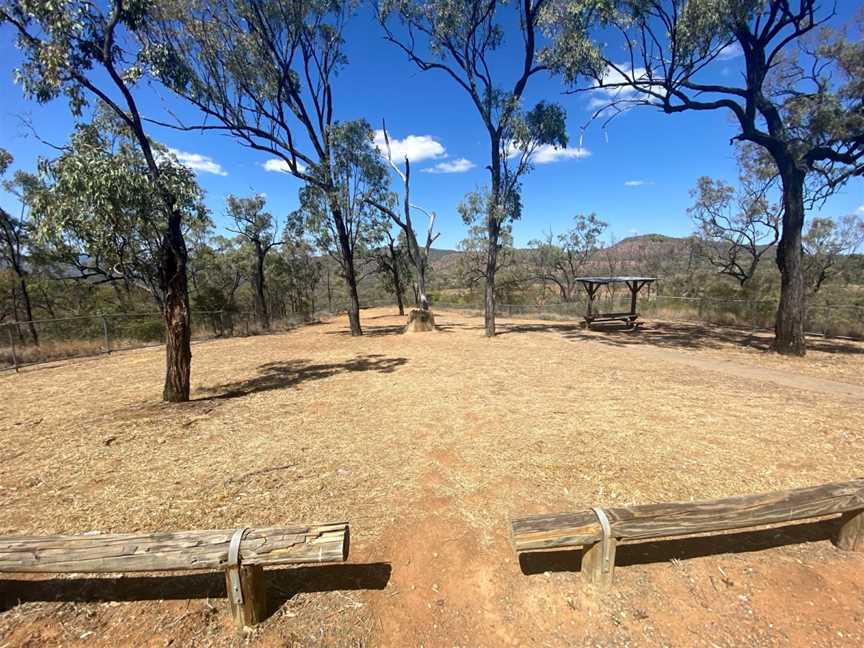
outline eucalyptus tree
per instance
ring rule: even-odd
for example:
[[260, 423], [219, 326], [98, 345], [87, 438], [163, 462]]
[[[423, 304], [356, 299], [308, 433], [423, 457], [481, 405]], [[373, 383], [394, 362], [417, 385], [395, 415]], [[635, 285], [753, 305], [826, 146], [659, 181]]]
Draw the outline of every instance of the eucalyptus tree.
[[314, 245], [310, 239], [310, 233], [307, 229], [302, 215], [295, 212], [287, 217], [282, 237], [283, 242], [275, 258], [277, 269], [283, 269], [280, 285], [285, 287], [279, 292], [284, 294], [291, 312], [311, 315], [316, 310], [316, 290], [322, 274], [322, 260], [316, 257]]
[[230, 195], [226, 199], [226, 212], [234, 225], [227, 228], [249, 244], [254, 256], [254, 269], [252, 275], [252, 282], [254, 290], [256, 315], [263, 330], [270, 330], [270, 315], [267, 302], [265, 263], [270, 250], [282, 243], [277, 234], [278, 226], [272, 215], [264, 210], [266, 202], [265, 197], [261, 194], [248, 198], [240, 198]]
[[[383, 229], [383, 239], [382, 244], [376, 252], [375, 257], [385, 290], [396, 298], [397, 306], [399, 315], [404, 315], [404, 294], [411, 276], [406, 250], [404, 233], [395, 236], [388, 226]], [[421, 291], [418, 287], [417, 294], [417, 302], [422, 304]]]
[[[14, 216], [0, 206], [0, 261], [14, 273], [15, 281], [12, 291], [20, 294], [31, 338], [34, 345], [38, 346], [39, 342], [38, 332], [33, 320], [33, 310], [28, 281], [29, 270], [25, 261], [25, 255], [32, 246], [32, 228], [27, 218], [25, 191], [28, 183], [25, 175], [17, 173], [9, 180], [4, 180], [2, 185], [5, 190], [18, 198], [21, 205], [21, 212], [19, 216]], [[4, 149], [0, 148], [0, 178], [4, 177], [14, 158]], [[16, 312], [12, 316], [18, 320]]]
[[555, 238], [550, 230], [546, 240], [536, 240], [529, 242], [531, 274], [546, 285], [550, 282], [557, 287], [562, 301], [569, 302], [574, 300], [580, 288], [577, 278], [601, 246], [601, 237], [608, 224], [592, 213], [587, 215], [581, 214], [574, 216], [572, 227]]
[[[575, 86], [576, 91], [603, 91], [610, 100], [595, 114], [607, 119], [634, 105], [652, 106], [667, 113], [722, 111], [731, 116], [737, 131], [732, 141], [756, 144], [773, 162], [780, 179], [783, 213], [776, 257], [781, 276], [781, 296], [776, 318], [774, 349], [782, 354], [805, 354], [804, 321], [805, 286], [802, 259], [802, 233], [808, 201], [821, 200], [864, 170], [864, 40], [852, 40], [830, 26], [835, 17], [836, 3], [807, 0], [601, 0], [577, 3], [571, 0], [555, 0], [561, 11], [571, 10], [606, 28], [602, 35], [617, 34], [621, 39], [587, 59], [574, 49], [566, 23], [548, 25], [556, 42], [548, 63], [562, 72], [569, 83], [577, 84], [581, 76], [592, 82]], [[736, 55], [740, 56], [740, 82], [721, 75], [716, 63]]]
[[[523, 106], [523, 97], [530, 79], [549, 70], [542, 45], [542, 23], [557, 20], [547, 13], [552, 0], [477, 0], [458, 2], [451, 0], [383, 0], [377, 3], [377, 14], [387, 40], [395, 45], [421, 70], [441, 72], [465, 92], [478, 114], [488, 135], [490, 183], [484, 210], [486, 238], [484, 281], [485, 334], [495, 335], [495, 281], [501, 232], [522, 213], [511, 208], [519, 202], [520, 180], [531, 168], [531, 157], [540, 146], [566, 146], [565, 113], [560, 106], [541, 102], [527, 112]], [[577, 24], [583, 16], [572, 11], [569, 21], [571, 38], [588, 44], [587, 22]], [[518, 28], [520, 39], [505, 47], [504, 30], [500, 24], [505, 22]]]
[[196, 309], [207, 311], [221, 311], [232, 316], [238, 311], [237, 294], [243, 279], [243, 252], [236, 238], [217, 235], [201, 241], [198, 245], [192, 246], [190, 256], [190, 274], [192, 289], [192, 302]]
[[[488, 233], [485, 224], [490, 198], [488, 188], [482, 187], [468, 193], [458, 205], [457, 210], [463, 222], [468, 228], [467, 236], [459, 242], [458, 247], [461, 253], [459, 273], [462, 285], [471, 289], [484, 283], [484, 300], [486, 296], [484, 281], [488, 270]], [[495, 273], [514, 264], [514, 254], [511, 217], [504, 221], [498, 233], [495, 254]], [[510, 209], [517, 212], [521, 207], [518, 194], [510, 194]]]
[[779, 180], [770, 163], [766, 167], [764, 158], [752, 146], [738, 148], [739, 171], [738, 186], [734, 187], [725, 181], [704, 176], [699, 178], [696, 187], [689, 192], [695, 203], [687, 210], [696, 227], [693, 251], [724, 275], [734, 278], [743, 289], [754, 276], [763, 256], [773, 250], [780, 239], [783, 205], [772, 198]]
[[32, 178], [27, 194], [36, 233], [53, 254], [78, 270], [82, 278], [93, 284], [119, 282], [144, 288], [164, 311], [169, 309], [172, 287], [164, 282], [164, 203], [160, 193], [160, 186], [173, 197], [173, 208], [182, 222], [181, 239], [191, 230], [204, 231], [211, 223], [202, 202], [203, 194], [192, 172], [172, 158], [167, 149], [153, 144], [159, 180], [158, 188], [136, 139], [123, 122], [109, 112], [102, 112], [91, 123], [78, 125], [56, 159], [40, 159], [38, 176]]
[[380, 243], [381, 234], [387, 219], [375, 205], [387, 201], [387, 170], [373, 144], [373, 131], [364, 119], [333, 124], [328, 131], [328, 152], [331, 162], [325, 171], [316, 168], [316, 172], [327, 176], [330, 189], [324, 189], [324, 182], [309, 182], [299, 193], [300, 206], [296, 216], [302, 219], [316, 246], [335, 260], [348, 289], [349, 312], [359, 313], [360, 307], [357, 286], [365, 271], [358, 271], [357, 265], [374, 266], [373, 251]]
[[805, 257], [805, 276], [808, 286], [813, 293], [817, 293], [826, 281], [835, 274], [836, 267], [843, 256], [855, 254], [864, 243], [864, 220], [855, 214], [848, 214], [838, 219], [822, 217], [812, 219], [803, 238]]
[[16, 45], [24, 58], [15, 76], [27, 96], [43, 104], [64, 94], [74, 116], [81, 116], [89, 99], [96, 98], [109, 108], [128, 128], [143, 158], [159, 203], [157, 207], [162, 216], [162, 233], [159, 250], [159, 281], [164, 300], [162, 311], [166, 329], [166, 373], [162, 398], [167, 401], [188, 401], [191, 366], [190, 329], [187, 265], [188, 254], [183, 236], [181, 197], [174, 194], [170, 182], [165, 179], [153, 145], [147, 134], [133, 90], [149, 63], [148, 50], [139, 46], [136, 36], [156, 4], [140, 0], [109, 0], [104, 2], [29, 0], [0, 0], [0, 23], [10, 24], [17, 33]]
[[178, 128], [228, 132], [246, 147], [269, 154], [285, 172], [303, 181], [311, 193], [326, 202], [326, 210], [333, 227], [333, 241], [343, 262], [342, 271], [349, 291], [349, 319], [352, 335], [361, 335], [357, 281], [352, 259], [351, 216], [344, 214], [344, 190], [334, 172], [333, 132], [336, 127], [334, 79], [347, 63], [343, 31], [357, 4], [356, 0], [167, 0], [160, 2], [155, 17], [147, 22], [148, 47], [154, 67], [165, 84], [201, 111], [205, 124], [173, 124]]

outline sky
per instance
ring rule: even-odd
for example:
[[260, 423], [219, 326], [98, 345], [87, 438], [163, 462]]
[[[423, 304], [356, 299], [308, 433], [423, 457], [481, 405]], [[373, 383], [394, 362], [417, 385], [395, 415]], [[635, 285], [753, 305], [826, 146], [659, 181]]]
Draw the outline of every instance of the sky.
[[[581, 132], [600, 96], [593, 94], [565, 94], [560, 79], [535, 76], [530, 80], [524, 103], [530, 107], [540, 100], [557, 102], [566, 109], [570, 144], [567, 150], [543, 151], [523, 183], [523, 217], [513, 227], [514, 243], [520, 247], [550, 231], [566, 230], [577, 213], [594, 213], [609, 224], [607, 234], [617, 240], [646, 232], [685, 237], [694, 230], [686, 209], [694, 202], [689, 194], [701, 175], [736, 182], [737, 169], [730, 140], [736, 131], [728, 113], [719, 111], [666, 115], [652, 108], [637, 108], [619, 117], [604, 129], [595, 123]], [[467, 95], [442, 72], [418, 70], [395, 46], [389, 43], [365, 8], [350, 22], [346, 35], [348, 64], [335, 83], [335, 107], [337, 119], [365, 118], [377, 129], [385, 119], [395, 152], [404, 151], [412, 158], [412, 202], [436, 213], [440, 235], [436, 248], [455, 248], [467, 233], [456, 208], [465, 194], [488, 183], [489, 144], [480, 119]], [[268, 210], [281, 220], [297, 206], [300, 181], [280, 171], [269, 155], [247, 149], [229, 136], [216, 133], [183, 132], [154, 126], [148, 130], [151, 137], [174, 149], [179, 159], [195, 170], [218, 230], [225, 229], [225, 196], [266, 193]], [[52, 156], [52, 149], [38, 140], [23, 123], [29, 122], [42, 139], [64, 144], [74, 124], [64, 98], [42, 105], [25, 100], [12, 75], [20, 60], [9, 28], [0, 27], [0, 145], [15, 156], [13, 169], [34, 170], [38, 156]], [[195, 113], [181, 100], [156, 84], [141, 86], [135, 91], [144, 115], [166, 121], [169, 111], [194, 121]], [[856, 178], [821, 208], [821, 215], [837, 217], [857, 211], [864, 217], [864, 181]], [[507, 87], [511, 85], [518, 61], [512, 48], [504, 47], [493, 67]], [[735, 79], [740, 76], [741, 56], [732, 50], [715, 63], [714, 75]], [[0, 191], [0, 204], [15, 214], [19, 209], [13, 197]], [[505, 23], [505, 39], [519, 40], [518, 34]], [[397, 177], [393, 188], [402, 188]]]

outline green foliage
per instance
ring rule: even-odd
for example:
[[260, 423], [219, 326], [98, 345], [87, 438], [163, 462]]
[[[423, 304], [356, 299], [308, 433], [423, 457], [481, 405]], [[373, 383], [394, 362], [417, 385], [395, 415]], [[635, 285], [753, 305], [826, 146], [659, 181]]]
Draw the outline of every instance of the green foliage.
[[157, 153], [161, 187], [156, 185], [136, 140], [122, 122], [108, 112], [100, 112], [92, 122], [77, 126], [68, 145], [55, 160], [39, 160], [39, 177], [32, 177], [27, 194], [38, 236], [58, 254], [73, 263], [85, 256], [92, 270], [103, 275], [145, 285], [158, 298], [159, 249], [165, 232], [164, 206], [161, 190], [166, 187], [176, 199], [176, 207], [182, 214], [187, 230], [204, 230], [211, 224], [203, 203], [203, 193], [191, 171], [174, 160], [163, 147], [152, 145]]
[[0, 178], [4, 175], [13, 162], [13, 156], [6, 150], [0, 147]]
[[555, 236], [550, 231], [545, 240], [536, 240], [529, 242], [530, 251], [528, 261], [532, 276], [545, 286], [548, 282], [557, 287], [562, 300], [566, 302], [572, 301], [582, 289], [575, 279], [583, 273], [590, 259], [595, 256], [601, 246], [601, 237], [608, 224], [592, 213], [587, 215], [581, 214], [574, 216], [574, 224], [570, 229]]
[[606, 68], [601, 45], [592, 38], [592, 30], [596, 25], [614, 22], [626, 23], [628, 19], [627, 14], [618, 8], [615, 0], [550, 0], [544, 4], [540, 16], [540, 25], [543, 32], [550, 42], [539, 54], [539, 60], [551, 70], [562, 75], [567, 83], [574, 83], [579, 76], [601, 76]]
[[73, 115], [80, 116], [87, 103], [86, 89], [92, 92], [99, 86], [93, 79], [93, 68], [100, 65], [108, 68], [127, 84], [132, 85], [140, 79], [142, 62], [131, 34], [139, 29], [155, 3], [147, 0], [128, 0], [124, 2], [95, 3], [91, 2], [62, 2], [43, 0], [3, 0], [0, 4], [0, 22], [10, 22], [18, 31], [16, 45], [25, 58], [15, 73], [16, 82], [21, 85], [25, 95], [43, 104], [64, 94], [67, 98]]
[[[380, 241], [380, 236], [387, 219], [371, 202], [388, 202], [388, 172], [373, 142], [374, 138], [372, 127], [364, 120], [336, 123], [328, 132], [332, 164], [328, 167], [319, 166], [309, 170], [309, 174], [322, 179], [317, 183], [309, 183], [299, 192], [300, 208], [294, 218], [302, 218], [304, 229], [310, 233], [318, 249], [326, 252], [339, 261], [344, 273], [355, 257], [367, 257]], [[340, 243], [340, 236], [346, 236], [348, 259]], [[321, 188], [329, 182], [323, 179], [328, 174], [333, 185], [332, 191]], [[341, 219], [335, 218], [337, 209]]]
[[239, 198], [230, 194], [226, 198], [226, 209], [227, 215], [234, 223], [233, 231], [255, 245], [267, 249], [276, 244], [276, 236], [273, 217], [269, 212], [265, 211], [266, 200], [264, 196], [260, 194], [249, 198]]
[[803, 243], [805, 254], [805, 278], [809, 287], [814, 293], [819, 291], [825, 282], [840, 271], [852, 269], [852, 264], [842, 262], [854, 259], [854, 255], [864, 243], [864, 220], [854, 214], [849, 214], [837, 220], [825, 217], [814, 218], [810, 221], [808, 229], [803, 238]]
[[245, 145], [277, 155], [294, 175], [308, 182], [327, 182], [326, 174], [312, 172], [313, 167], [320, 164], [328, 165], [328, 131], [333, 119], [333, 96], [331, 81], [347, 63], [342, 32], [357, 3], [352, 0], [168, 0], [159, 3], [145, 24], [145, 51], [149, 70], [168, 87], [189, 101], [206, 115], [214, 118]]

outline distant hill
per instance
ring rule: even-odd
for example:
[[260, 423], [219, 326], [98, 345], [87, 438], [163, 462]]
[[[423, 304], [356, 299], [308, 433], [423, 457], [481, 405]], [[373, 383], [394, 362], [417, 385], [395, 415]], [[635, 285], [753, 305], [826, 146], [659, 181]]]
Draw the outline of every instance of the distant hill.
[[[690, 239], [686, 237], [673, 237], [660, 234], [645, 234], [625, 238], [602, 250], [596, 261], [597, 265], [619, 264], [621, 271], [642, 265], [645, 260], [661, 258], [668, 260], [679, 260], [686, 261], [690, 253]], [[430, 261], [434, 270], [446, 272], [458, 264], [463, 252], [457, 250], [431, 248], [430, 253]], [[519, 248], [516, 253], [526, 253], [529, 248]]]

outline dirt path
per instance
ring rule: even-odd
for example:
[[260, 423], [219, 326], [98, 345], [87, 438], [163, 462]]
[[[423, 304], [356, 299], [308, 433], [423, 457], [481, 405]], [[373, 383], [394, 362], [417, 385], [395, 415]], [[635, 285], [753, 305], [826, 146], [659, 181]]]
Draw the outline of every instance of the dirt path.
[[864, 400], [864, 385], [860, 385], [803, 374], [792, 371], [779, 371], [771, 368], [734, 362], [672, 349], [649, 346], [634, 346], [626, 346], [626, 352], [646, 360], [663, 360], [702, 370], [722, 373], [737, 378], [756, 382], [769, 383], [786, 387], [837, 396], [855, 400]]

